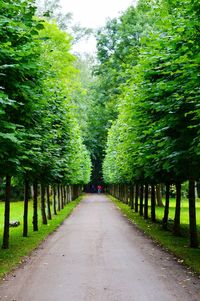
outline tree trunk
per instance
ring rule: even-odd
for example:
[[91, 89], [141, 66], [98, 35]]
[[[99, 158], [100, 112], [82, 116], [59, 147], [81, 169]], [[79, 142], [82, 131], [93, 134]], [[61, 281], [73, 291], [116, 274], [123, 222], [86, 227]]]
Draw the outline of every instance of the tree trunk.
[[45, 204], [45, 187], [43, 183], [41, 185], [41, 207], [42, 223], [46, 225], [47, 225], [47, 220], [45, 208], [46, 207]]
[[66, 186], [65, 185], [63, 186], [64, 192], [64, 207], [66, 204]]
[[67, 185], [66, 188], [66, 201], [68, 205], [69, 202], [69, 185]]
[[148, 219], [148, 184], [145, 184], [145, 197], [144, 212], [144, 218], [147, 219]]
[[119, 201], [120, 195], [120, 184], [118, 184], [117, 187], [117, 198]]
[[128, 185], [126, 184], [124, 184], [124, 203], [127, 204], [128, 204]]
[[143, 216], [143, 197], [144, 189], [143, 185], [144, 184], [140, 185], [140, 208], [139, 212], [140, 216]]
[[5, 205], [4, 222], [4, 231], [3, 238], [2, 249], [8, 249], [9, 247], [9, 231], [10, 213], [10, 201], [11, 183], [11, 176], [7, 175], [6, 178], [6, 184], [5, 201]]
[[24, 207], [23, 224], [23, 237], [27, 237], [28, 235], [28, 206], [29, 190], [29, 182], [25, 174], [24, 185]]
[[51, 220], [52, 218], [51, 214], [50, 199], [49, 186], [48, 184], [46, 188], [47, 196], [47, 211], [48, 219]]
[[132, 210], [134, 207], [134, 200], [133, 202], [134, 196], [134, 187], [132, 183], [130, 186], [130, 206]]
[[156, 221], [155, 208], [155, 185], [152, 184], [151, 187], [151, 218], [152, 222], [155, 222]]
[[156, 187], [156, 198], [158, 207], [164, 207], [162, 200], [162, 185], [161, 184], [157, 184]]
[[71, 186], [67, 185], [67, 202], [70, 203], [70, 187]]
[[60, 186], [58, 183], [57, 187], [58, 199], [58, 211], [62, 210], [61, 209], [60, 200]]
[[139, 191], [139, 186], [140, 185], [136, 184], [136, 188], [135, 199], [135, 211], [137, 214], [138, 210], [138, 205]]
[[198, 246], [198, 238], [197, 234], [196, 219], [196, 215], [195, 198], [195, 181], [193, 180], [189, 180], [189, 212], [190, 230], [190, 246], [193, 248], [197, 248]]
[[63, 210], [64, 206], [64, 196], [63, 189], [63, 185], [60, 186], [61, 196], [61, 207]]
[[123, 197], [122, 199], [123, 193], [122, 184], [120, 184], [120, 195], [119, 200], [122, 201], [123, 201]]
[[56, 206], [56, 187], [54, 184], [53, 189], [53, 207], [54, 215], [57, 215]]
[[34, 181], [33, 186], [33, 231], [38, 231], [38, 186], [37, 181]]
[[173, 230], [174, 235], [179, 236], [181, 235], [180, 226], [180, 220], [181, 204], [181, 183], [176, 183], [176, 203], [175, 214]]
[[70, 201], [73, 201], [73, 185], [70, 185]]
[[163, 221], [162, 220], [163, 224], [163, 229], [167, 230], [168, 223], [169, 207], [169, 196], [170, 186], [167, 182], [166, 187], [166, 196], [165, 207]]
[[199, 179], [196, 183], [197, 193], [197, 197], [200, 198], [200, 181]]

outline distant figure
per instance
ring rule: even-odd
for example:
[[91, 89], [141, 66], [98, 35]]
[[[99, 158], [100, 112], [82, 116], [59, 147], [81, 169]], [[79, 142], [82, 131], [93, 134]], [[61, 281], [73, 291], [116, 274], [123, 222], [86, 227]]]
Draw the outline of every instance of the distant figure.
[[98, 193], [101, 193], [102, 191], [102, 186], [100, 185], [98, 185], [97, 189], [98, 187]]
[[92, 185], [91, 190], [92, 193], [95, 193], [95, 187], [96, 186]]

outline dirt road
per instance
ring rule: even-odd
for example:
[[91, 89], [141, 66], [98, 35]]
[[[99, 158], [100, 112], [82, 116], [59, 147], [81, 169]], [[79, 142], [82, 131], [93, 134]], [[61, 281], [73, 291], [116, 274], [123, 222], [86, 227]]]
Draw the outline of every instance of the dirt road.
[[0, 300], [19, 301], [200, 301], [200, 280], [192, 276], [191, 272], [178, 264], [174, 258], [160, 249], [133, 226], [104, 195], [87, 195], [86, 197], [59, 229], [44, 242], [40, 248], [35, 252], [24, 266], [20, 268], [0, 284]]

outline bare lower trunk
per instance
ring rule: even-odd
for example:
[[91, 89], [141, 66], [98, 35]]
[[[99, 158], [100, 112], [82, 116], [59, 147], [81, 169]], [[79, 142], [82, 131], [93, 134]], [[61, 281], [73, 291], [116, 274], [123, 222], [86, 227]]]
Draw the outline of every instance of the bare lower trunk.
[[6, 186], [5, 201], [5, 205], [4, 222], [4, 229], [3, 238], [2, 249], [8, 249], [9, 247], [9, 230], [10, 212], [10, 201], [11, 183], [11, 176], [6, 175]]
[[166, 187], [166, 196], [165, 207], [163, 221], [163, 229], [167, 230], [168, 223], [169, 207], [169, 194], [170, 186], [167, 182]]
[[66, 186], [64, 184], [63, 188], [64, 194], [64, 207], [66, 204]]
[[60, 196], [60, 186], [58, 183], [57, 187], [58, 201], [58, 211], [62, 210], [61, 209], [61, 205]]
[[132, 210], [134, 207], [134, 199], [133, 201], [134, 197], [134, 186], [132, 183], [130, 186], [130, 206]]
[[152, 184], [151, 187], [151, 218], [152, 222], [155, 222], [156, 221], [155, 208], [155, 185]]
[[63, 210], [64, 206], [64, 196], [63, 189], [63, 185], [60, 185], [61, 199], [61, 207]]
[[135, 211], [137, 214], [138, 210], [138, 205], [139, 191], [139, 186], [140, 185], [136, 184], [136, 188], [135, 199]]
[[143, 216], [143, 197], [144, 189], [143, 185], [140, 185], [140, 211], [139, 212], [140, 216]]
[[23, 225], [23, 237], [27, 237], [28, 235], [28, 205], [29, 189], [29, 183], [27, 178], [25, 175], [24, 186], [24, 208]]
[[148, 184], [146, 184], [145, 187], [145, 197], [144, 212], [144, 218], [147, 219], [148, 219]]
[[173, 230], [174, 235], [179, 236], [180, 236], [181, 233], [180, 228], [180, 220], [181, 204], [181, 183], [176, 183], [176, 203], [175, 214]]
[[47, 220], [45, 208], [46, 207], [45, 204], [45, 187], [43, 183], [41, 185], [41, 211], [42, 219], [42, 223], [46, 225], [47, 224]]
[[161, 184], [157, 184], [156, 187], [156, 198], [158, 207], [163, 207], [164, 206], [162, 200], [162, 185]]
[[47, 209], [48, 219], [51, 220], [52, 218], [51, 214], [50, 199], [49, 185], [48, 184], [46, 189], [47, 195]]
[[33, 231], [38, 231], [38, 186], [37, 181], [34, 181], [33, 186]]
[[189, 180], [189, 211], [190, 229], [190, 246], [193, 248], [197, 248], [198, 246], [198, 238], [197, 234], [196, 219], [196, 215], [195, 198], [195, 184], [194, 180]]
[[56, 199], [56, 187], [54, 184], [53, 189], [53, 207], [54, 215], [57, 215], [56, 206], [56, 202], [57, 204]]

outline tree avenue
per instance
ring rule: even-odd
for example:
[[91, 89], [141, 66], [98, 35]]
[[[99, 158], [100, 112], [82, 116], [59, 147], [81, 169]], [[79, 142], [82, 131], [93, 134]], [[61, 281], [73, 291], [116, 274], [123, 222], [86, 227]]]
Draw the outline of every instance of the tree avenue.
[[189, 205], [190, 243], [191, 247], [198, 247], [198, 234], [196, 222], [195, 201], [195, 183], [199, 180], [200, 150], [199, 136], [200, 130], [199, 99], [199, 18], [200, 6], [198, 1], [172, 1], [168, 0], [158, 1], [146, 1], [140, 0], [136, 7], [130, 7], [119, 19], [112, 22], [112, 30], [109, 22], [106, 27], [99, 32], [98, 39], [98, 51], [99, 61], [98, 72], [105, 95], [109, 98], [106, 103], [114, 102], [116, 115], [109, 130], [105, 158], [103, 164], [104, 181], [108, 184], [110, 193], [125, 202], [129, 202], [132, 208], [138, 211], [138, 206], [140, 202], [140, 215], [148, 216], [148, 194], [151, 193], [151, 221], [156, 222], [155, 207], [155, 190], [161, 183], [166, 196], [165, 208], [163, 220], [163, 228], [168, 229], [169, 196], [171, 187], [176, 187], [176, 204], [173, 231], [175, 235], [180, 235], [180, 217], [181, 187], [183, 182], [189, 181], [188, 195]]
[[50, 201], [51, 194], [53, 194], [54, 208], [54, 214], [81, 193], [83, 185], [89, 183], [91, 166], [90, 156], [84, 144], [81, 130], [75, 115], [74, 117], [73, 91], [77, 85], [77, 70], [75, 66], [75, 58], [70, 52], [72, 38], [66, 33], [60, 30], [56, 24], [35, 16], [36, 10], [35, 1], [9, 0], [11, 1], [1, 1], [0, 8], [1, 19], [0, 24], [0, 40], [1, 44], [0, 55], [0, 116], [0, 176], [2, 180], [2, 187], [5, 187], [5, 212], [3, 242], [2, 248], [7, 249], [9, 245], [10, 197], [12, 182], [16, 181], [24, 186], [24, 211], [23, 236], [28, 236], [28, 202], [30, 198], [30, 190], [32, 186], [34, 211], [33, 218], [33, 225], [34, 231], [38, 231], [38, 192], [41, 191], [41, 200], [40, 204], [43, 224], [47, 224], [47, 218], [52, 219]]
[[[97, 31], [97, 61], [89, 56], [82, 57], [72, 55], [71, 50], [73, 38], [68, 32], [68, 23], [71, 19], [71, 14], [63, 15], [57, 11], [60, 5], [56, 1], [46, 0], [43, 9], [36, 10], [35, 0], [2, 0], [0, 4], [0, 147], [0, 193], [4, 193], [5, 206], [3, 242], [2, 249], [9, 248], [10, 201], [14, 186], [18, 188], [23, 187], [24, 208], [23, 219], [23, 237], [28, 236], [29, 199], [33, 200], [33, 231], [39, 231], [38, 207], [40, 208], [42, 224], [46, 225], [65, 205], [79, 196], [83, 189], [83, 185], [91, 184], [104, 186], [110, 194], [130, 206], [130, 208], [153, 223], [157, 222], [156, 206], [163, 206], [162, 193], [165, 197], [161, 227], [166, 230], [171, 230], [176, 237], [182, 235], [181, 216], [181, 204], [183, 192], [187, 191], [189, 224], [189, 236], [190, 247], [198, 248], [199, 225], [196, 220], [197, 189], [200, 182], [200, 158], [199, 47], [200, 29], [199, 25], [200, 5], [198, 0], [139, 0], [136, 7], [131, 6], [119, 17], [108, 21], [106, 25]], [[170, 203], [172, 194], [175, 198], [174, 220], [169, 219]], [[72, 30], [75, 39], [89, 30], [78, 28]]]

